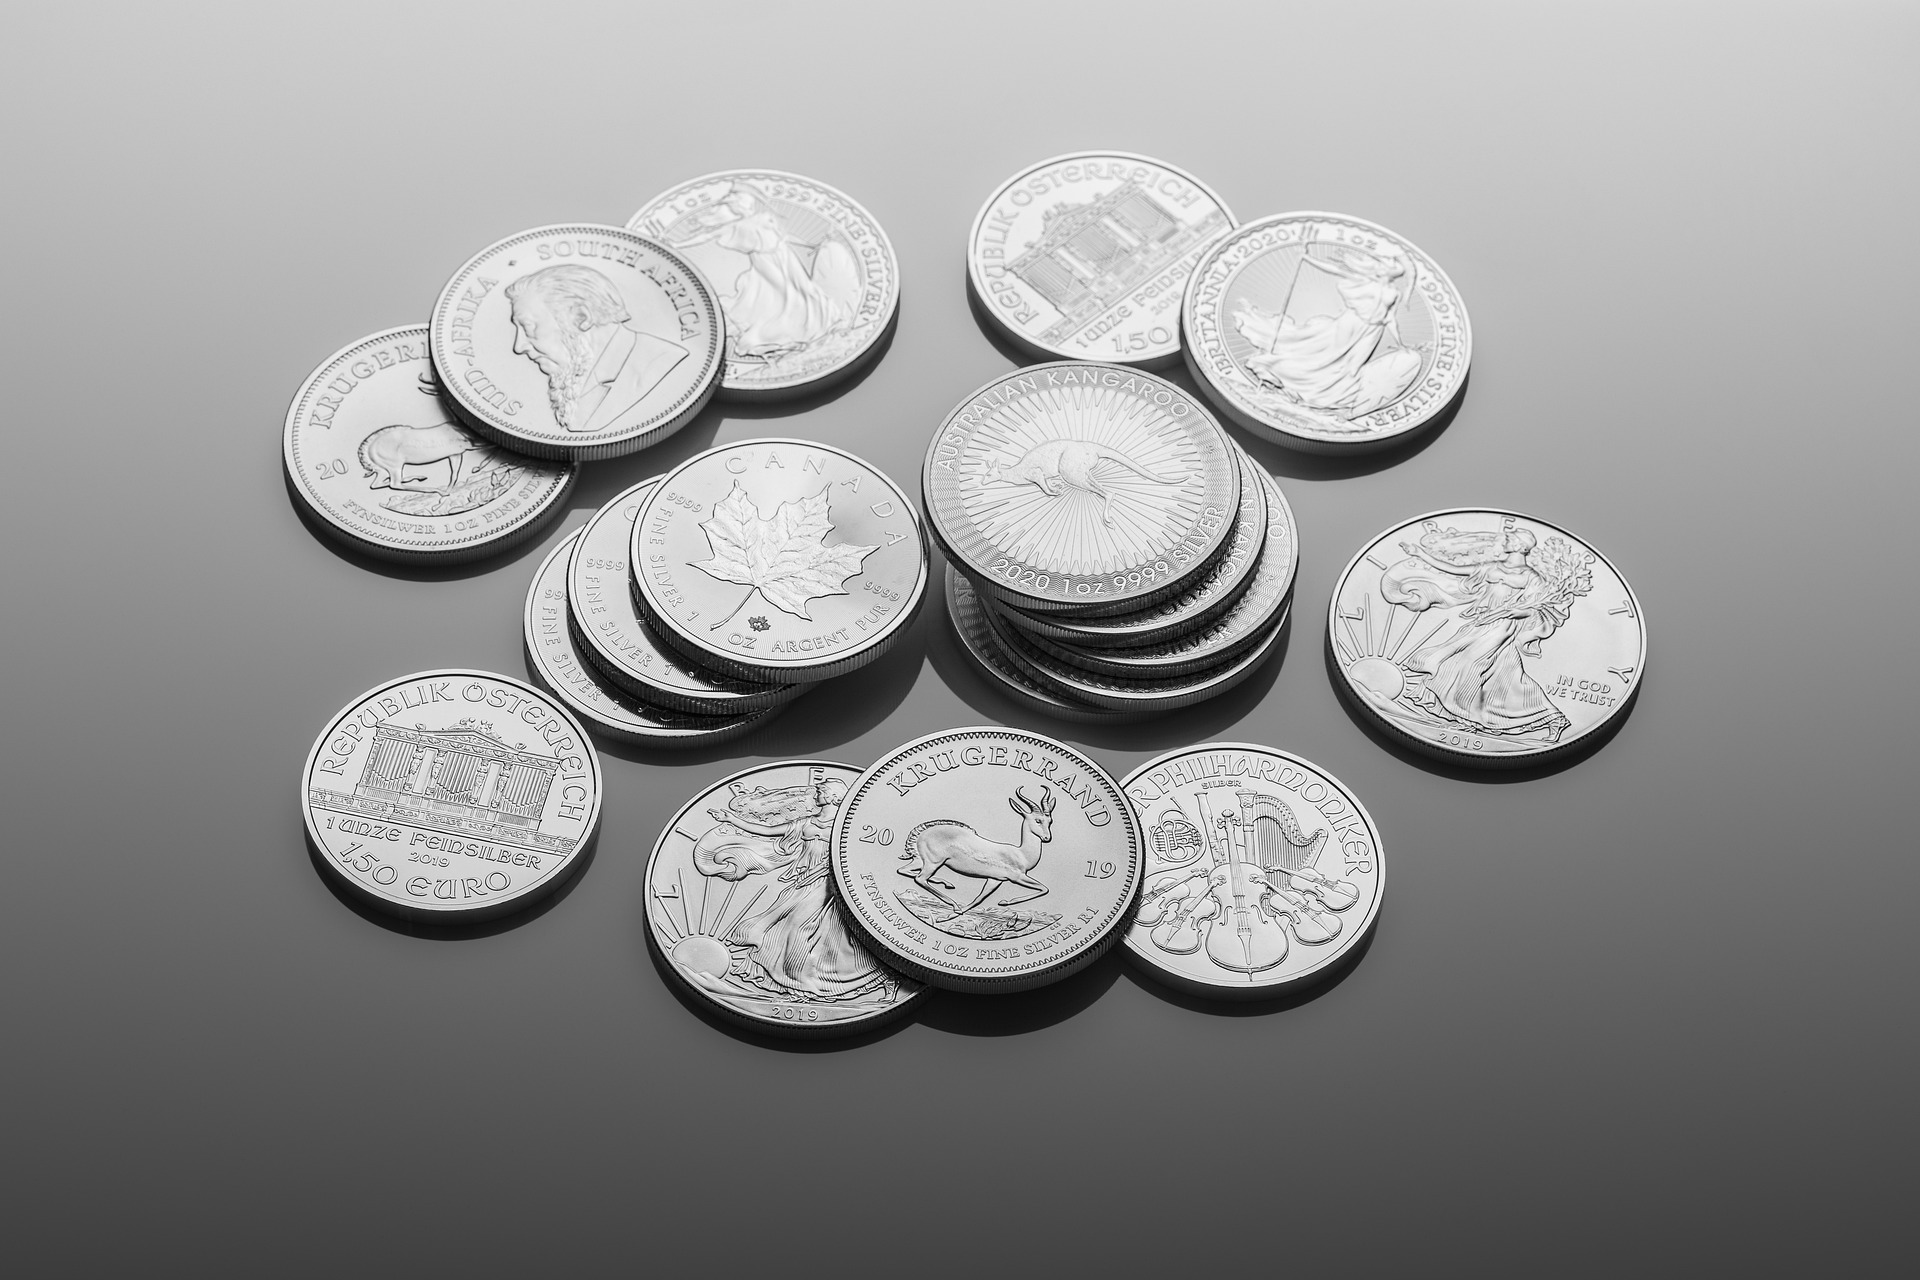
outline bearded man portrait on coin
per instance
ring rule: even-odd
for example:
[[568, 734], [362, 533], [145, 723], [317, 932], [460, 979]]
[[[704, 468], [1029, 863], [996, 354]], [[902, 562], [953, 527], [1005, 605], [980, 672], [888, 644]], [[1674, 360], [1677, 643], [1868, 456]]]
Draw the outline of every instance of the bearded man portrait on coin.
[[557, 423], [570, 432], [589, 433], [604, 429], [637, 404], [691, 353], [684, 346], [631, 326], [629, 308], [614, 283], [598, 270], [575, 264], [561, 264], [537, 270], [508, 284], [506, 291], [516, 332], [513, 352], [532, 360], [549, 379], [549, 397]]

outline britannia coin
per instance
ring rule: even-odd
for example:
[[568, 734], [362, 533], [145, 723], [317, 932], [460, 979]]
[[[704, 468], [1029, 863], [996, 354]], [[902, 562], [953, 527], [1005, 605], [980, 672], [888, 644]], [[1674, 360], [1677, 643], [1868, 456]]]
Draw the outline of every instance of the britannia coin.
[[1005, 653], [988, 618], [988, 607], [976, 593], [969, 580], [949, 566], [944, 577], [949, 615], [964, 651], [994, 686], [1012, 700], [1034, 710], [1063, 720], [1096, 723], [1114, 723], [1146, 717], [1150, 712], [1142, 709], [1131, 715], [1066, 699], [1029, 675]]
[[844, 193], [806, 177], [774, 170], [729, 170], [694, 179], [658, 195], [629, 220], [629, 229], [677, 252], [700, 269], [717, 291], [726, 321], [726, 350], [721, 392], [729, 397], [771, 399], [823, 389], [860, 368], [876, 355], [898, 316], [899, 267], [889, 240], [873, 215]]
[[763, 765], [735, 774], [696, 796], [667, 824], [654, 847], [647, 869], [646, 927], [673, 974], [715, 1013], [764, 1033], [809, 1035], [859, 1033], [897, 1017], [921, 1000], [928, 988], [883, 966], [847, 927], [833, 895], [829, 863], [830, 837], [844, 800], [861, 771], [831, 762], [793, 761]]
[[748, 732], [778, 712], [763, 711], [725, 716], [704, 716], [655, 707], [622, 692], [582, 662], [570, 622], [566, 582], [569, 559], [581, 535], [578, 530], [562, 541], [542, 564], [532, 583], [524, 611], [525, 640], [530, 665], [537, 680], [592, 730], [614, 739], [648, 747], [696, 746], [722, 742]]
[[950, 558], [984, 593], [1033, 613], [1144, 609], [1198, 581], [1230, 538], [1241, 497], [1237, 453], [1208, 411], [1178, 388], [1149, 374], [1111, 365], [1062, 363], [1025, 368], [978, 389], [947, 417], [930, 445], [923, 471], [923, 491], [929, 522]]
[[847, 914], [889, 963], [936, 986], [971, 991], [1013, 991], [1056, 981], [1095, 960], [1123, 932], [1140, 884], [1143, 844], [1133, 812], [1114, 780], [1096, 763], [1066, 744], [1018, 729], [982, 727], [949, 730], [909, 742], [875, 763], [853, 785], [833, 834], [832, 871]]
[[1342, 691], [1395, 739], [1458, 764], [1519, 766], [1541, 763], [1579, 746], [1624, 713], [1639, 688], [1646, 662], [1646, 634], [1640, 603], [1616, 568], [1591, 545], [1553, 524], [1525, 515], [1486, 507], [1439, 511], [1391, 528], [1365, 547], [1339, 578], [1330, 604], [1328, 642]]
[[1215, 241], [1195, 267], [1182, 308], [1186, 362], [1198, 383], [1230, 419], [1255, 433], [1308, 452], [1331, 452], [1384, 446], [1419, 430], [1455, 400], [1467, 376], [1472, 341], [1466, 310], [1453, 284], [1435, 262], [1411, 243], [1380, 226], [1344, 215], [1312, 212], [1275, 215], [1249, 222]]
[[1274, 996], [1323, 976], [1366, 937], [1378, 915], [1384, 872], [1379, 831], [1355, 795], [1327, 772], [1291, 753], [1252, 744], [1216, 743], [1174, 750], [1136, 769], [1122, 784], [1146, 835], [1148, 854], [1142, 899], [1125, 938], [1128, 958], [1163, 982], [1204, 996], [1238, 998]]
[[723, 446], [692, 458], [663, 477], [642, 506], [632, 532], [631, 554], [642, 607], [671, 643], [703, 664], [744, 678], [803, 683], [848, 673], [880, 657], [907, 627], [921, 604], [927, 578], [927, 552], [913, 503], [883, 472], [846, 451], [808, 441], [767, 438]]
[[781, 705], [801, 693], [799, 686], [748, 681], [708, 670], [688, 660], [660, 637], [636, 609], [629, 560], [634, 520], [659, 481], [655, 476], [621, 493], [596, 512], [581, 532], [566, 569], [566, 602], [577, 642], [588, 660], [613, 683], [646, 702], [692, 714], [732, 717]]
[[1042, 358], [1111, 361], [1153, 368], [1176, 362], [1180, 348], [1180, 299], [1196, 261], [1209, 243], [1234, 225], [1224, 201], [1196, 178], [1163, 162], [1123, 152], [1085, 152], [1056, 157], [1017, 173], [997, 190], [977, 214], [967, 243], [968, 280], [975, 303], [1018, 346]]
[[562, 511], [578, 470], [566, 462], [539, 461], [503, 450], [465, 427], [443, 402], [428, 354], [427, 329], [406, 326], [374, 334], [335, 353], [306, 379], [293, 401], [284, 424], [283, 455], [289, 486], [321, 528], [356, 550], [384, 559], [454, 563], [502, 551], [535, 534]]
[[698, 412], [718, 385], [723, 362], [724, 327], [718, 302], [697, 268], [666, 247], [620, 228], [581, 224], [540, 227], [497, 242], [467, 262], [446, 284], [431, 315], [430, 342], [434, 367], [456, 405], [477, 430], [509, 446], [537, 456], [590, 461], [636, 451], [676, 431]]
[[424, 672], [378, 686], [345, 707], [320, 735], [307, 759], [301, 786], [306, 832], [321, 865], [354, 896], [382, 910], [449, 923], [487, 918], [523, 908], [573, 877], [596, 832], [603, 788], [599, 763], [580, 721], [550, 696], [511, 678], [469, 669]]

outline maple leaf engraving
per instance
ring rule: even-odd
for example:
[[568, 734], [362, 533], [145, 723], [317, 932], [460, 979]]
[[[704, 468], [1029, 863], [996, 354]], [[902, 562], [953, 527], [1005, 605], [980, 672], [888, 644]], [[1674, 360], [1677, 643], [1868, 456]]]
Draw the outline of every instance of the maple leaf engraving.
[[711, 559], [690, 564], [719, 580], [751, 588], [733, 611], [708, 629], [714, 630], [732, 621], [756, 592], [780, 611], [812, 622], [809, 601], [831, 595], [847, 595], [843, 582], [860, 572], [865, 557], [879, 548], [845, 543], [827, 547], [823, 539], [832, 529], [828, 489], [825, 485], [817, 495], [780, 503], [771, 517], [763, 517], [737, 480], [726, 497], [714, 505], [712, 517], [699, 525], [709, 541]]

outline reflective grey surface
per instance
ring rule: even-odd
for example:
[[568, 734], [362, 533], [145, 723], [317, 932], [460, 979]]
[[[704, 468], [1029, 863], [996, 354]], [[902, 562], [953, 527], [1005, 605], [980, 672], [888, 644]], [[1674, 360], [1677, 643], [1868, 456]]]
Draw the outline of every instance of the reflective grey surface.
[[[1861, 1273], [1906, 1217], [1913, 1092], [1915, 622], [1903, 557], [1919, 456], [1910, 383], [1920, 265], [1912, 8], [1713, 6], [1222, 7], [1227, 39], [1199, 7], [979, 5], [915, 26], [897, 10], [587, 6], [534, 18], [523, 4], [428, 10], [344, 4], [306, 9], [24, 10], [0, 43], [8, 273], [4, 595], [5, 992], [9, 1255], [20, 1272], [151, 1271], [178, 1257], [207, 1273], [562, 1273], [791, 1267], [796, 1242], [762, 1211], [777, 1161], [786, 1224], [844, 1212], [851, 1186], [880, 1202], [833, 1256], [979, 1275], [979, 1259], [926, 1248], [981, 1188], [1046, 1177], [1047, 1212], [994, 1224], [1006, 1270], [1390, 1274]], [[1286, 488], [1305, 548], [1289, 651], [1234, 696], [1148, 725], [1083, 727], [1032, 717], [991, 695], [929, 609], [883, 662], [799, 700], [758, 738], [663, 760], [608, 750], [600, 848], [569, 894], [521, 927], [463, 941], [406, 937], [351, 912], [305, 855], [292, 780], [325, 718], [380, 679], [443, 664], [522, 674], [520, 608], [543, 552], [608, 497], [718, 440], [809, 434], [911, 477], [935, 424], [967, 392], [1012, 367], [967, 308], [962, 245], [983, 192], [1030, 159], [1094, 145], [1161, 154], [1213, 182], [1239, 215], [1331, 206], [1404, 230], [1444, 265], [1473, 308], [1475, 375], [1454, 421], [1383, 458], [1318, 462], [1239, 436]], [[1320, 763], [1363, 797], [1393, 855], [1393, 892], [1362, 960], [1318, 999], [1235, 1017], [1194, 1010], [1109, 957], [1061, 986], [1008, 998], [937, 996], [891, 1034], [826, 1053], [789, 1053], [730, 1036], [691, 1013], [649, 960], [642, 921], [645, 855], [660, 825], [694, 792], [760, 758], [823, 757], [863, 765], [916, 734], [991, 719], [1077, 743], [1119, 776], [1170, 747], [1220, 738], [1274, 744]], [[831, 177], [885, 223], [909, 285], [895, 339], [867, 376], [799, 417], [714, 408], [655, 450], [586, 468], [566, 519], [505, 561], [402, 574], [347, 559], [298, 520], [278, 472], [286, 402], [327, 352], [425, 311], [465, 254], [523, 226], [620, 218], [685, 174], [760, 163]], [[1476, 503], [1542, 513], [1591, 540], [1628, 571], [1658, 630], [1649, 688], [1610, 743], [1557, 772], [1467, 778], [1385, 747], [1350, 718], [1329, 682], [1316, 621], [1350, 552], [1407, 514]], [[1086, 76], [1023, 74], [1023, 58], [1054, 54], [1094, 75], [1203, 89], [1207, 111], [1172, 110], [1163, 90], [1092, 97]], [[1018, 1110], [949, 1138], [979, 1081], [1018, 1091]], [[1327, 1105], [1282, 1106], [1277, 1093], [1303, 1079]], [[1219, 1129], [1197, 1173], [1188, 1135]], [[878, 1198], [912, 1172], [913, 1204]]]

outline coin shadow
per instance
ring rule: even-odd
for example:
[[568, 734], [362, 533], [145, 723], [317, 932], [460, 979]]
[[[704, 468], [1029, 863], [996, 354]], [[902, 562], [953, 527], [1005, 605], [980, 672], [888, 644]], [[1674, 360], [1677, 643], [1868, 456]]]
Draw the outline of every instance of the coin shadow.
[[1128, 959], [1124, 975], [1133, 985], [1166, 1002], [1191, 1011], [1226, 1017], [1263, 1017], [1285, 1012], [1315, 1001], [1328, 994], [1351, 975], [1372, 946], [1385, 912], [1382, 907], [1364, 937], [1334, 964], [1302, 985], [1293, 987], [1270, 997], [1236, 998], [1208, 997], [1156, 980], [1145, 962]]
[[373, 925], [404, 936], [431, 941], [465, 941], [497, 935], [524, 926], [557, 907], [587, 875], [598, 850], [598, 831], [582, 851], [566, 880], [528, 906], [505, 914], [466, 924], [450, 924], [410, 917], [379, 909], [355, 896], [332, 872], [309, 832], [305, 838], [308, 855], [327, 890], [352, 912]]
[[1119, 978], [1124, 965], [1117, 945], [1079, 971], [1059, 981], [1024, 991], [1005, 993], [969, 993], [945, 991], [914, 1015], [915, 1019], [933, 1030], [959, 1035], [982, 1037], [1021, 1035], [1053, 1026], [1083, 1011], [1107, 992]]
[[565, 515], [567, 506], [557, 503], [551, 512], [524, 532], [523, 536], [505, 548], [449, 564], [440, 564], [427, 560], [416, 563], [385, 559], [357, 549], [336, 536], [309, 508], [283, 470], [283, 478], [289, 503], [300, 522], [321, 546], [341, 560], [358, 568], [393, 579], [418, 582], [442, 582], [472, 578], [514, 563], [539, 547], [547, 530]]

